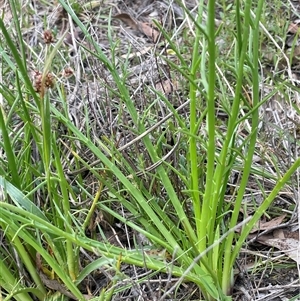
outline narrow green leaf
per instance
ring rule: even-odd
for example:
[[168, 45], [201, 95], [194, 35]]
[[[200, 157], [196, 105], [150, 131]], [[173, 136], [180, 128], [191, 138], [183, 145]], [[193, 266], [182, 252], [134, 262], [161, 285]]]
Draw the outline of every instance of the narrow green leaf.
[[17, 206], [25, 209], [26, 211], [31, 213], [37, 216], [46, 221], [48, 221], [48, 220], [42, 211], [30, 200], [16, 187], [5, 179], [4, 177], [0, 176], [0, 187], [2, 187], [5, 192], [9, 195], [15, 204]]
[[11, 173], [12, 178], [11, 178], [14, 185], [15, 185], [19, 188], [21, 187], [21, 183], [17, 167], [16, 160], [12, 145], [11, 146], [9, 135], [1, 108], [0, 109], [0, 128], [3, 141], [4, 145], [4, 148], [8, 162], [9, 169], [7, 172]]

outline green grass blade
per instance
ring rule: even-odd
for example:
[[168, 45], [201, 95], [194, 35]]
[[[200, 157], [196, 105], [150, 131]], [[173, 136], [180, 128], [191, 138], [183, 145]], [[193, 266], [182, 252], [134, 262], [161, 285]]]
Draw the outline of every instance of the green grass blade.
[[[0, 108], [0, 127], [2, 139], [3, 139], [4, 147], [9, 167], [8, 173], [11, 173], [11, 179], [14, 184], [15, 185], [20, 188], [21, 187], [21, 183], [18, 170], [17, 167], [16, 159], [11, 142], [4, 118], [2, 110]], [[6, 177], [8, 176], [7, 174]]]
[[24, 208], [27, 211], [45, 220], [46, 221], [48, 221], [43, 212], [30, 200], [15, 186], [4, 178], [4, 177], [0, 176], [0, 187], [2, 187], [5, 192], [9, 195], [16, 206]]
[[[28, 292], [24, 291], [24, 289], [20, 283], [18, 283], [18, 279], [14, 277], [3, 258], [0, 255], [0, 272], [1, 270], [0, 279], [0, 287], [10, 294], [10, 296], [15, 298], [18, 301], [32, 301], [32, 299], [28, 293]], [[36, 290], [37, 296], [39, 296], [40, 301], [45, 296], [41, 294], [40, 291]]]
[[[0, 17], [0, 28], [5, 39], [7, 43], [8, 47], [12, 54], [16, 62], [16, 67], [13, 63], [12, 69], [16, 72], [19, 71], [21, 76], [24, 81], [26, 85], [27, 89], [29, 89], [30, 94], [33, 98], [37, 107], [39, 108], [40, 106], [39, 99], [34, 89], [30, 79], [28, 75], [28, 72], [25, 65], [24, 64], [21, 56], [20, 56], [18, 51], [8, 32], [7, 31], [6, 27], [2, 19]], [[8, 62], [11, 63], [11, 59], [8, 59]], [[4, 56], [4, 58], [9, 58], [6, 56]]]

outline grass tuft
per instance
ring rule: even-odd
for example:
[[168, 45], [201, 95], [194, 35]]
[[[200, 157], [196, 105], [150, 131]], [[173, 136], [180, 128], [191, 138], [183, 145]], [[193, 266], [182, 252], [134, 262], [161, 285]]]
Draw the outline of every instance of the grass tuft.
[[[263, 48], [270, 35], [266, 28], [268, 6], [262, 1], [237, 1], [228, 5], [211, 1], [200, 1], [196, 8], [186, 7], [184, 2], [168, 7], [168, 20], [154, 20], [152, 25], [132, 19], [136, 36], [126, 27], [120, 40], [117, 29], [123, 17], [114, 18], [115, 8], [102, 8], [92, 1], [83, 5], [78, 1], [59, 0], [49, 18], [39, 19], [38, 39], [25, 39], [22, 24], [30, 26], [17, 3], [11, 1], [7, 11], [11, 13], [9, 28], [0, 17], [1, 38], [0, 51], [2, 58], [0, 92], [1, 96], [0, 125], [1, 145], [0, 172], [0, 228], [2, 240], [0, 247], [1, 299], [30, 300], [53, 298], [84, 300], [115, 300], [128, 295], [138, 287], [143, 296], [142, 284], [148, 282], [152, 299], [176, 298], [176, 294], [184, 294], [181, 283], [188, 282], [196, 291], [195, 298], [207, 300], [232, 300], [237, 262], [254, 228], [264, 216], [269, 218], [282, 209], [273, 204], [285, 191], [297, 189], [295, 177], [300, 166], [300, 157], [290, 147], [290, 139], [298, 147], [297, 132], [287, 132], [282, 120], [275, 126], [265, 120], [270, 112], [267, 105], [288, 106], [295, 116], [300, 110], [288, 98], [298, 92], [292, 81], [265, 74]], [[158, 298], [149, 283], [156, 277], [160, 277]], [[145, 29], [154, 29], [161, 34], [155, 44]], [[105, 44], [99, 37], [102, 24], [107, 30]], [[105, 276], [105, 285], [97, 287], [100, 274]], [[143, 271], [133, 280], [132, 271]], [[180, 27], [176, 15], [180, 12]], [[270, 119], [278, 117], [277, 110]], [[292, 62], [284, 55], [288, 65]], [[162, 278], [168, 283], [165, 287]]]

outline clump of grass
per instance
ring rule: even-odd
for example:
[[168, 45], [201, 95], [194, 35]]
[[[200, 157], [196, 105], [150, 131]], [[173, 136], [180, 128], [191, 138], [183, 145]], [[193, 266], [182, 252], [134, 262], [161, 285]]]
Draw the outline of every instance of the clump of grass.
[[[193, 47], [190, 61], [169, 35], [157, 22], [168, 46], [178, 63], [162, 55], [171, 70], [185, 79], [188, 91], [188, 119], [159, 91], [154, 91], [157, 98], [171, 112], [162, 122], [165, 130], [159, 132], [160, 124], [147, 129], [145, 125], [155, 123], [153, 111], [154, 103], [145, 103], [145, 112], [139, 112], [125, 83], [127, 75], [123, 68], [122, 78], [115, 59], [108, 59], [69, 5], [61, 0], [61, 4], [80, 28], [93, 49], [91, 56], [100, 62], [113, 80], [114, 88], [106, 84], [110, 96], [117, 98], [120, 112], [124, 109], [130, 121], [126, 126], [135, 136], [135, 140], [119, 147], [104, 137], [92, 139], [88, 130], [90, 126], [89, 114], [85, 115], [85, 132], [76, 127], [69, 116], [64, 89], [56, 86], [62, 109], [51, 103], [48, 88], [54, 88], [49, 82], [52, 63], [62, 44], [64, 36], [53, 46], [49, 43], [45, 49], [45, 65], [39, 76], [38, 86], [32, 82], [28, 75], [24, 44], [15, 12], [14, 18], [21, 50], [20, 54], [1, 20], [0, 25], [5, 41], [0, 50], [10, 49], [12, 56], [4, 55], [5, 67], [13, 72], [15, 89], [11, 92], [2, 83], [0, 92], [7, 101], [11, 111], [6, 115], [0, 111], [0, 125], [5, 156], [1, 170], [0, 185], [3, 189], [0, 225], [5, 237], [5, 243], [1, 247], [0, 265], [5, 272], [0, 281], [9, 298], [13, 297], [17, 300], [32, 300], [31, 294], [44, 301], [51, 280], [61, 294], [80, 300], [89, 298], [80, 291], [80, 283], [96, 269], [110, 270], [115, 276], [108, 287], [103, 289], [97, 300], [110, 300], [115, 292], [117, 281], [121, 275], [121, 264], [126, 263], [177, 276], [178, 282], [189, 281], [196, 284], [205, 300], [229, 300], [233, 283], [233, 268], [242, 246], [253, 227], [300, 165], [300, 159], [296, 159], [285, 173], [280, 174], [274, 187], [253, 215], [240, 221], [240, 211], [250, 174], [255, 174], [252, 164], [258, 136], [259, 120], [258, 108], [274, 94], [260, 98], [260, 72], [259, 67], [260, 19], [264, 2], [259, 0], [256, 7], [248, 0], [241, 6], [236, 1], [235, 8], [236, 26], [232, 42], [230, 64], [220, 64], [223, 58], [216, 45], [221, 28], [216, 31], [215, 20], [215, 1], [200, 1], [196, 17], [185, 10], [194, 30]], [[100, 241], [86, 235], [96, 210], [101, 210], [111, 221], [115, 219], [146, 238], [154, 249], [165, 251], [147, 254], [139, 243], [131, 244], [129, 249], [113, 245], [108, 240]], [[90, 190], [80, 175], [74, 185], [70, 180], [62, 158], [67, 161], [66, 166], [71, 167], [70, 157], [78, 167], [82, 164], [96, 183], [96, 189]], [[226, 191], [234, 169], [243, 169], [234, 200], [226, 202]], [[177, 140], [170, 152], [180, 148], [179, 163], [168, 161], [164, 154], [168, 130]], [[9, 123], [15, 109], [23, 124], [17, 141], [12, 140], [14, 130]], [[80, 247], [98, 258], [81, 269]], [[78, 151], [78, 143], [97, 159], [97, 164], [83, 160]], [[90, 200], [91, 206], [72, 208], [70, 201], [80, 196]], [[54, 123], [61, 123], [66, 129], [63, 144], [54, 130]], [[137, 146], [129, 159], [121, 153], [135, 142]], [[150, 163], [140, 174], [134, 165], [145, 160]], [[227, 123], [218, 120], [216, 109], [226, 112]], [[30, 282], [23, 281], [18, 274], [19, 270], [29, 274]], [[225, 73], [230, 73], [233, 86], [228, 85]], [[110, 40], [112, 55], [118, 44]], [[251, 91], [245, 95], [245, 78]], [[203, 11], [207, 12], [207, 19], [203, 20]], [[63, 154], [68, 149], [69, 156]], [[104, 231], [98, 226], [99, 233]]]

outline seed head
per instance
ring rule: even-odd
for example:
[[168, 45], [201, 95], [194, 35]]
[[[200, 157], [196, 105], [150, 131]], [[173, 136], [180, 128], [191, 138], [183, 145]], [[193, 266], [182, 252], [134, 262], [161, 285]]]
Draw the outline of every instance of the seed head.
[[55, 84], [55, 79], [53, 74], [49, 72], [46, 74], [44, 82], [44, 87], [41, 85], [43, 85], [42, 81], [43, 73], [37, 70], [34, 70], [32, 76], [32, 80], [33, 86], [36, 92], [40, 93], [44, 92], [43, 93], [48, 89], [51, 88], [53, 88]]
[[68, 78], [74, 75], [74, 70], [70, 67], [66, 67], [66, 69], [65, 67], [61, 73], [62, 77], [67, 78]]
[[51, 30], [45, 30], [43, 33], [43, 37], [45, 44], [50, 44], [54, 42], [54, 38], [53, 34]]

